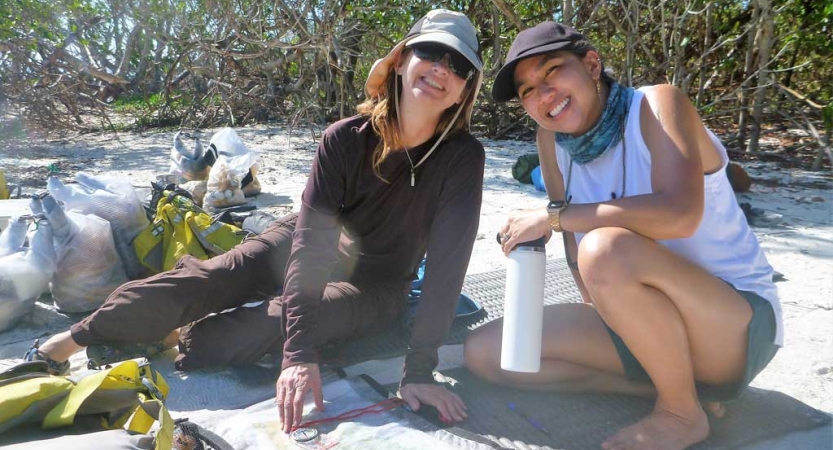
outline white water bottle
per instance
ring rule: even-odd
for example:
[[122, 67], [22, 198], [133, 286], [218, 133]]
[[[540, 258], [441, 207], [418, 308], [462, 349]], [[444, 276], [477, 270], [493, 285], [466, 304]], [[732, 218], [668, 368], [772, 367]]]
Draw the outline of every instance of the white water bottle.
[[540, 371], [543, 319], [544, 284], [546, 263], [545, 242], [543, 237], [536, 240], [516, 245], [509, 255], [507, 262], [503, 327], [500, 368], [509, 371], [535, 373]]

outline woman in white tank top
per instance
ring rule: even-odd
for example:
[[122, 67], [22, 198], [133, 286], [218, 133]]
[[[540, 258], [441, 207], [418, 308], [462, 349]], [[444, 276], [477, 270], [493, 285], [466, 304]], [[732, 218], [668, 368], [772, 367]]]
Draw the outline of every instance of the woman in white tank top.
[[724, 148], [703, 123], [687, 97], [676, 86], [660, 85], [636, 91], [619, 85], [605, 74], [599, 54], [583, 35], [564, 25], [546, 22], [518, 34], [495, 81], [492, 96], [498, 102], [518, 97], [526, 112], [539, 124], [539, 154], [550, 203], [546, 208], [513, 213], [501, 230], [504, 252], [508, 253], [516, 244], [562, 232], [573, 274], [585, 303], [546, 306], [540, 373], [518, 373], [500, 370], [501, 323], [497, 320], [474, 331], [465, 344], [467, 367], [483, 378], [508, 385], [573, 392], [604, 392], [657, 396], [652, 414], [611, 436], [601, 446], [606, 449], [683, 449], [708, 437], [709, 428], [704, 409], [719, 415], [724, 413], [720, 401], [735, 398], [774, 355], [782, 341], [780, 307], [770, 268], [736, 201], [724, 171], [728, 159]]

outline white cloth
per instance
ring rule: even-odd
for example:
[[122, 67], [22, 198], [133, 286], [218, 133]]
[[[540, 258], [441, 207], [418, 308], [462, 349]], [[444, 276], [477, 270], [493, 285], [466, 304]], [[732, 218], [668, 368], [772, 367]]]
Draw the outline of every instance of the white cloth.
[[[658, 241], [674, 252], [698, 264], [715, 276], [731, 284], [738, 290], [754, 292], [770, 302], [775, 313], [776, 323], [775, 345], [783, 346], [783, 326], [781, 309], [777, 289], [772, 280], [773, 271], [748, 224], [734, 194], [725, 172], [728, 158], [725, 148], [716, 136], [707, 128], [710, 137], [722, 160], [721, 169], [704, 177], [705, 200], [703, 217], [694, 235], [688, 238]], [[621, 141], [615, 148], [609, 149], [595, 160], [585, 165], [573, 164], [571, 172], [568, 193], [572, 198], [571, 203], [582, 204], [609, 201], [614, 193], [618, 198], [622, 191], [623, 169], [623, 146]], [[651, 154], [641, 134], [640, 111], [645, 88], [635, 91], [627, 120], [624, 139], [627, 143], [625, 167], [626, 175], [625, 197], [652, 193], [651, 176]], [[570, 156], [566, 150], [556, 145], [557, 161], [566, 186], [570, 169]], [[575, 233], [577, 242], [583, 239], [584, 233]]]

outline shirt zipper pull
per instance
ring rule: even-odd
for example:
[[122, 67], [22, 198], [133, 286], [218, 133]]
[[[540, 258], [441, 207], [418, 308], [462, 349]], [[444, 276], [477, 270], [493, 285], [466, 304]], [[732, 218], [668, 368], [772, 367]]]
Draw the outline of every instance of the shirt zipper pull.
[[411, 187], [414, 187], [415, 185], [415, 173], [413, 167], [411, 170]]

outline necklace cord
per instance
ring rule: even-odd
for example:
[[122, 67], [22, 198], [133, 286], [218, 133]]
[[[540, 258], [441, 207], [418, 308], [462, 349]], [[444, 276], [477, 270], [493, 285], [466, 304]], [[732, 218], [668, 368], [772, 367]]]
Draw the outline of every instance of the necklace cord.
[[[447, 135], [458, 118], [464, 107], [465, 101], [461, 102], [461, 103], [452, 119], [448, 124], [443, 132], [437, 140], [424, 156], [415, 164], [413, 162], [410, 157], [408, 148], [403, 145], [411, 167], [411, 186], [415, 186], [415, 169], [421, 165], [435, 150]], [[395, 96], [394, 102], [400, 133], [402, 133], [401, 117], [399, 104], [400, 100], [398, 86], [398, 82], [394, 82]]]

